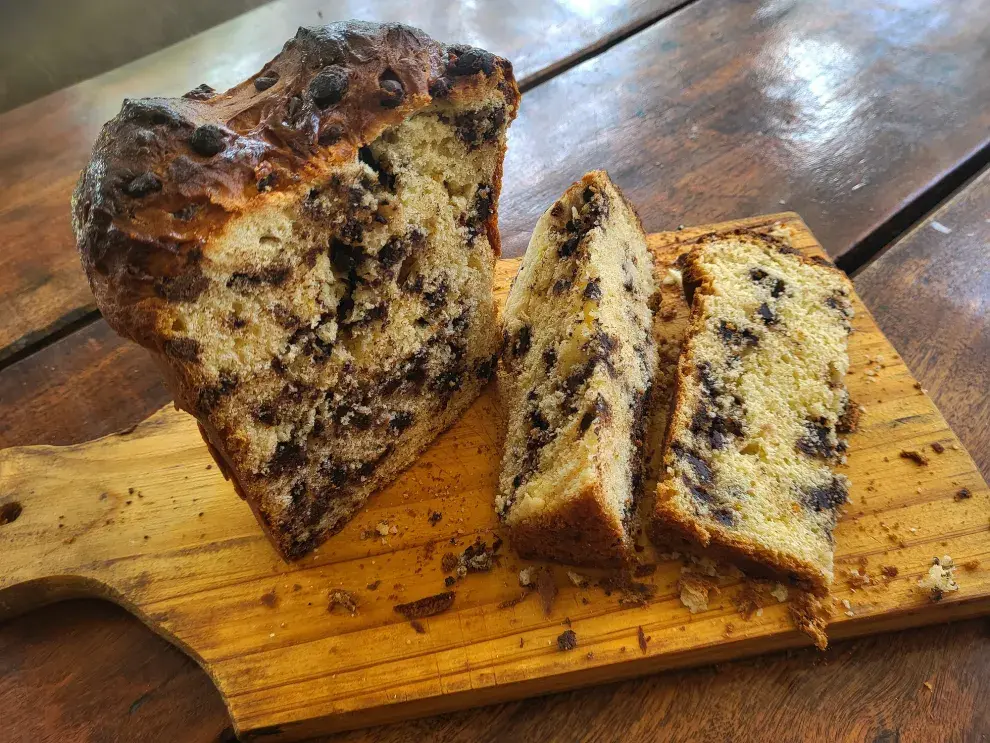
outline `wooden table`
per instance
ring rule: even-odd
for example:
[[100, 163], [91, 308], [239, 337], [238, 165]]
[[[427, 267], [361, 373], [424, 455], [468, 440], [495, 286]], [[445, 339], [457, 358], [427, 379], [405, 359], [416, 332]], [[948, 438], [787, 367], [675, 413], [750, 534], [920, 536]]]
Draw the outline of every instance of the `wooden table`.
[[[904, 0], [693, 0], [612, 0], [603, 3], [515, 2], [452, 6], [391, 0], [279, 0], [188, 41], [0, 116], [0, 446], [83, 441], [134, 424], [170, 400], [144, 351], [115, 337], [95, 310], [75, 255], [68, 220], [68, 194], [99, 127], [126, 95], [177, 94], [205, 80], [220, 88], [260, 68], [297, 26], [344, 17], [406, 20], [440, 38], [473, 42], [513, 59], [526, 92], [506, 163], [501, 226], [507, 256], [520, 254], [538, 214], [568, 183], [590, 168], [605, 166], [638, 206], [649, 230], [788, 209], [800, 212], [829, 252], [853, 275], [861, 296], [973, 455], [985, 476], [990, 476], [990, 200], [990, 83], [985, 64], [990, 22], [983, 0], [908, 2]], [[978, 620], [840, 644], [823, 654], [805, 651], [660, 676], [337, 736], [339, 741], [620, 740], [978, 740], [990, 733], [990, 622]], [[118, 608], [94, 601], [75, 600], [0, 624], [0, 740], [217, 741], [231, 737], [223, 703], [205, 675], [190, 661]]]

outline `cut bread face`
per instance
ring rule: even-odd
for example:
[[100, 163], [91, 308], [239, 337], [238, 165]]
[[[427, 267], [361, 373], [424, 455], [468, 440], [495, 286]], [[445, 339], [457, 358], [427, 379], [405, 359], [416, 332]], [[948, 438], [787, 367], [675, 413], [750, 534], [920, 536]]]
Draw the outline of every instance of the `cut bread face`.
[[493, 295], [493, 270], [498, 253], [497, 208], [507, 128], [517, 111], [518, 94], [509, 63], [473, 47], [440, 45], [418, 30], [396, 24], [341, 23], [300, 32], [262, 72], [222, 96], [202, 87], [179, 99], [126, 102], [122, 113], [106, 126], [74, 196], [75, 224], [83, 261], [101, 309], [114, 328], [152, 350], [179, 405], [195, 415], [211, 451], [284, 558], [300, 558], [345, 525], [373, 492], [389, 482], [467, 409], [494, 373], [501, 336]]
[[707, 237], [682, 258], [684, 289], [693, 310], [680, 358], [674, 403], [667, 428], [651, 533], [658, 544], [684, 538], [753, 571], [785, 576], [823, 594], [833, 579], [833, 533], [839, 509], [847, 500], [848, 480], [833, 470], [843, 459], [847, 444], [839, 437], [850, 403], [843, 380], [848, 368], [847, 339], [852, 327], [851, 286], [846, 276], [824, 259], [804, 257], [780, 239], [742, 230], [732, 235]]
[[357, 159], [301, 193], [284, 195], [259, 212], [231, 222], [211, 247], [203, 275], [211, 282], [195, 302], [176, 306], [172, 331], [196, 345], [197, 374], [202, 378], [196, 409], [219, 430], [226, 459], [287, 557], [300, 556], [342, 526], [373, 492], [404, 468], [477, 397], [493, 372], [500, 339], [492, 292], [495, 255], [485, 230], [494, 197], [493, 177], [501, 161], [502, 130], [485, 146], [471, 148], [460, 142], [440, 111], [424, 111], [362, 148]]
[[652, 260], [638, 216], [603, 171], [593, 171], [574, 184], [539, 220], [508, 298], [504, 314], [505, 337], [498, 375], [499, 400], [507, 424], [496, 504], [498, 515], [509, 526], [511, 543], [522, 556], [576, 564], [609, 566], [630, 560], [637, 502], [643, 479], [643, 431], [658, 354], [651, 334], [656, 287]]

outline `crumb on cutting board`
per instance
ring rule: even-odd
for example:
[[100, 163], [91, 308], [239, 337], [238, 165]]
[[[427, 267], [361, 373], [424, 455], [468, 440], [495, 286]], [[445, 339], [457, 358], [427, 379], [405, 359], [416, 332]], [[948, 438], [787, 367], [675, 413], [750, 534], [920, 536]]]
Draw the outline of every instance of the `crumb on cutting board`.
[[954, 565], [951, 557], [946, 555], [941, 558], [934, 557], [926, 576], [918, 580], [918, 585], [929, 597], [932, 602], [940, 602], [946, 593], [958, 591], [959, 587], [954, 578]]
[[720, 590], [715, 580], [707, 576], [690, 573], [681, 574], [678, 584], [679, 597], [682, 604], [689, 609], [690, 613], [694, 614], [708, 610], [708, 603], [711, 596], [720, 594]]

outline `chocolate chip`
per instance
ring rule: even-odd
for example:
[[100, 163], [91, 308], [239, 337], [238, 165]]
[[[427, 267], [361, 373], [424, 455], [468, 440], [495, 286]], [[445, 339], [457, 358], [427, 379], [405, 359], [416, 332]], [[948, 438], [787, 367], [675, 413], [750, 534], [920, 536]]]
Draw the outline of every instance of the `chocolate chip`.
[[130, 180], [123, 188], [124, 193], [129, 196], [136, 198], [141, 198], [151, 193], [160, 191], [162, 188], [162, 182], [154, 173], [146, 172]]
[[571, 288], [572, 283], [571, 279], [565, 278], [561, 278], [554, 283], [552, 290], [555, 295], [560, 295]]
[[767, 326], [779, 323], [779, 318], [764, 301], [759, 307], [757, 311], [758, 316]]
[[432, 98], [446, 98], [449, 94], [452, 88], [452, 84], [449, 78], [442, 77], [429, 81], [429, 93]]
[[208, 413], [213, 410], [223, 397], [227, 396], [236, 388], [238, 381], [236, 374], [226, 370], [222, 370], [218, 376], [218, 382], [214, 385], [208, 386], [201, 389], [197, 397], [197, 407], [198, 411], [204, 414]]
[[771, 297], [776, 298], [780, 297], [784, 293], [785, 289], [785, 282], [780, 279], [774, 279], [771, 289]]
[[320, 109], [324, 109], [340, 101], [347, 92], [349, 83], [347, 70], [341, 66], [333, 65], [323, 69], [312, 79], [308, 87], [309, 93], [313, 100]]
[[847, 495], [846, 488], [843, 482], [837, 478], [833, 478], [826, 486], [815, 487], [804, 493], [804, 502], [806, 506], [817, 512], [836, 509], [847, 502]]
[[364, 257], [364, 252], [362, 247], [358, 245], [351, 245], [335, 238], [331, 241], [330, 250], [330, 257], [334, 268], [343, 273], [348, 273], [356, 269]]
[[736, 515], [734, 510], [725, 506], [720, 507], [710, 508], [709, 514], [713, 520], [722, 525], [727, 526], [731, 526], [734, 524]]
[[549, 429], [550, 425], [547, 419], [539, 409], [535, 409], [529, 412], [530, 428], [546, 431]]
[[578, 234], [574, 234], [562, 243], [558, 249], [558, 256], [561, 258], [568, 258], [574, 254], [581, 239], [582, 235]]
[[797, 449], [809, 456], [829, 458], [836, 453], [834, 446], [830, 442], [832, 430], [823, 417], [816, 420], [805, 421], [806, 434], [796, 442]]
[[457, 115], [453, 122], [456, 136], [472, 150], [481, 144], [494, 142], [498, 137], [505, 122], [506, 113], [504, 105], [490, 109], [478, 109], [466, 111]]
[[483, 361], [478, 364], [475, 371], [475, 376], [480, 380], [487, 381], [492, 377], [497, 363], [497, 354], [493, 354], [490, 358]]
[[493, 55], [485, 50], [474, 48], [468, 48], [460, 53], [448, 63], [447, 72], [452, 76], [465, 76], [483, 72], [485, 76], [491, 75], [495, 67], [495, 59]]
[[583, 297], [588, 300], [595, 301], [601, 300], [602, 296], [602, 291], [599, 278], [594, 278], [589, 281], [585, 287], [583, 294]]
[[301, 444], [291, 441], [280, 442], [277, 444], [273, 455], [268, 463], [269, 471], [276, 476], [282, 474], [290, 469], [302, 466], [305, 462], [305, 449]]
[[182, 95], [182, 97], [186, 99], [203, 101], [212, 98], [217, 92], [210, 86], [204, 83]]
[[518, 331], [512, 345], [512, 356], [517, 357], [523, 356], [530, 350], [531, 344], [531, 328], [527, 325], [522, 325]]
[[265, 75], [254, 79], [254, 86], [259, 93], [272, 87], [277, 83], [279, 78], [274, 75]]
[[208, 124], [197, 127], [189, 139], [189, 143], [194, 152], [205, 157], [211, 157], [223, 151], [226, 146], [225, 136], [223, 130], [219, 127], [213, 124]]
[[543, 351], [542, 357], [546, 370], [549, 371], [555, 366], [558, 358], [556, 350], [552, 347], [548, 347]]
[[279, 421], [278, 408], [272, 401], [259, 404], [252, 413], [252, 417], [259, 422], [265, 425], [274, 425]]
[[394, 108], [401, 104], [405, 97], [405, 91], [401, 82], [390, 69], [385, 71], [379, 80], [379, 85], [381, 92], [380, 104], [385, 108]]
[[679, 443], [677, 443], [672, 446], [675, 455], [689, 465], [700, 482], [706, 484], [712, 482], [713, 476], [712, 470], [708, 464], [692, 452], [688, 450]]
[[720, 320], [718, 332], [720, 337], [727, 345], [748, 346], [756, 346], [759, 342], [759, 338], [753, 331], [748, 328], [741, 329], [734, 323], [730, 321]]
[[582, 433], [586, 432], [597, 418], [603, 425], [607, 425], [611, 421], [612, 413], [611, 406], [599, 392], [592, 406], [583, 416], [579, 424], [579, 428]]

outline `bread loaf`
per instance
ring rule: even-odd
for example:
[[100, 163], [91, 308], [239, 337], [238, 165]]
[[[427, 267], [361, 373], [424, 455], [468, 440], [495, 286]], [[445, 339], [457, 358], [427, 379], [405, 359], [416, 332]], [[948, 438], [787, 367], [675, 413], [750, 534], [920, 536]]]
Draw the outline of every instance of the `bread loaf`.
[[438, 44], [419, 30], [398, 24], [344, 23], [301, 29], [259, 73], [223, 94], [203, 85], [178, 99], [129, 100], [103, 129], [73, 197], [74, 225], [82, 260], [99, 308], [115, 330], [152, 351], [179, 406], [195, 416], [214, 456], [283, 556], [298, 559], [345, 524], [373, 491], [388, 482], [471, 404], [493, 372], [500, 337], [492, 294], [492, 274], [499, 247], [497, 216], [506, 131], [517, 110], [519, 94], [509, 62], [480, 49]]

